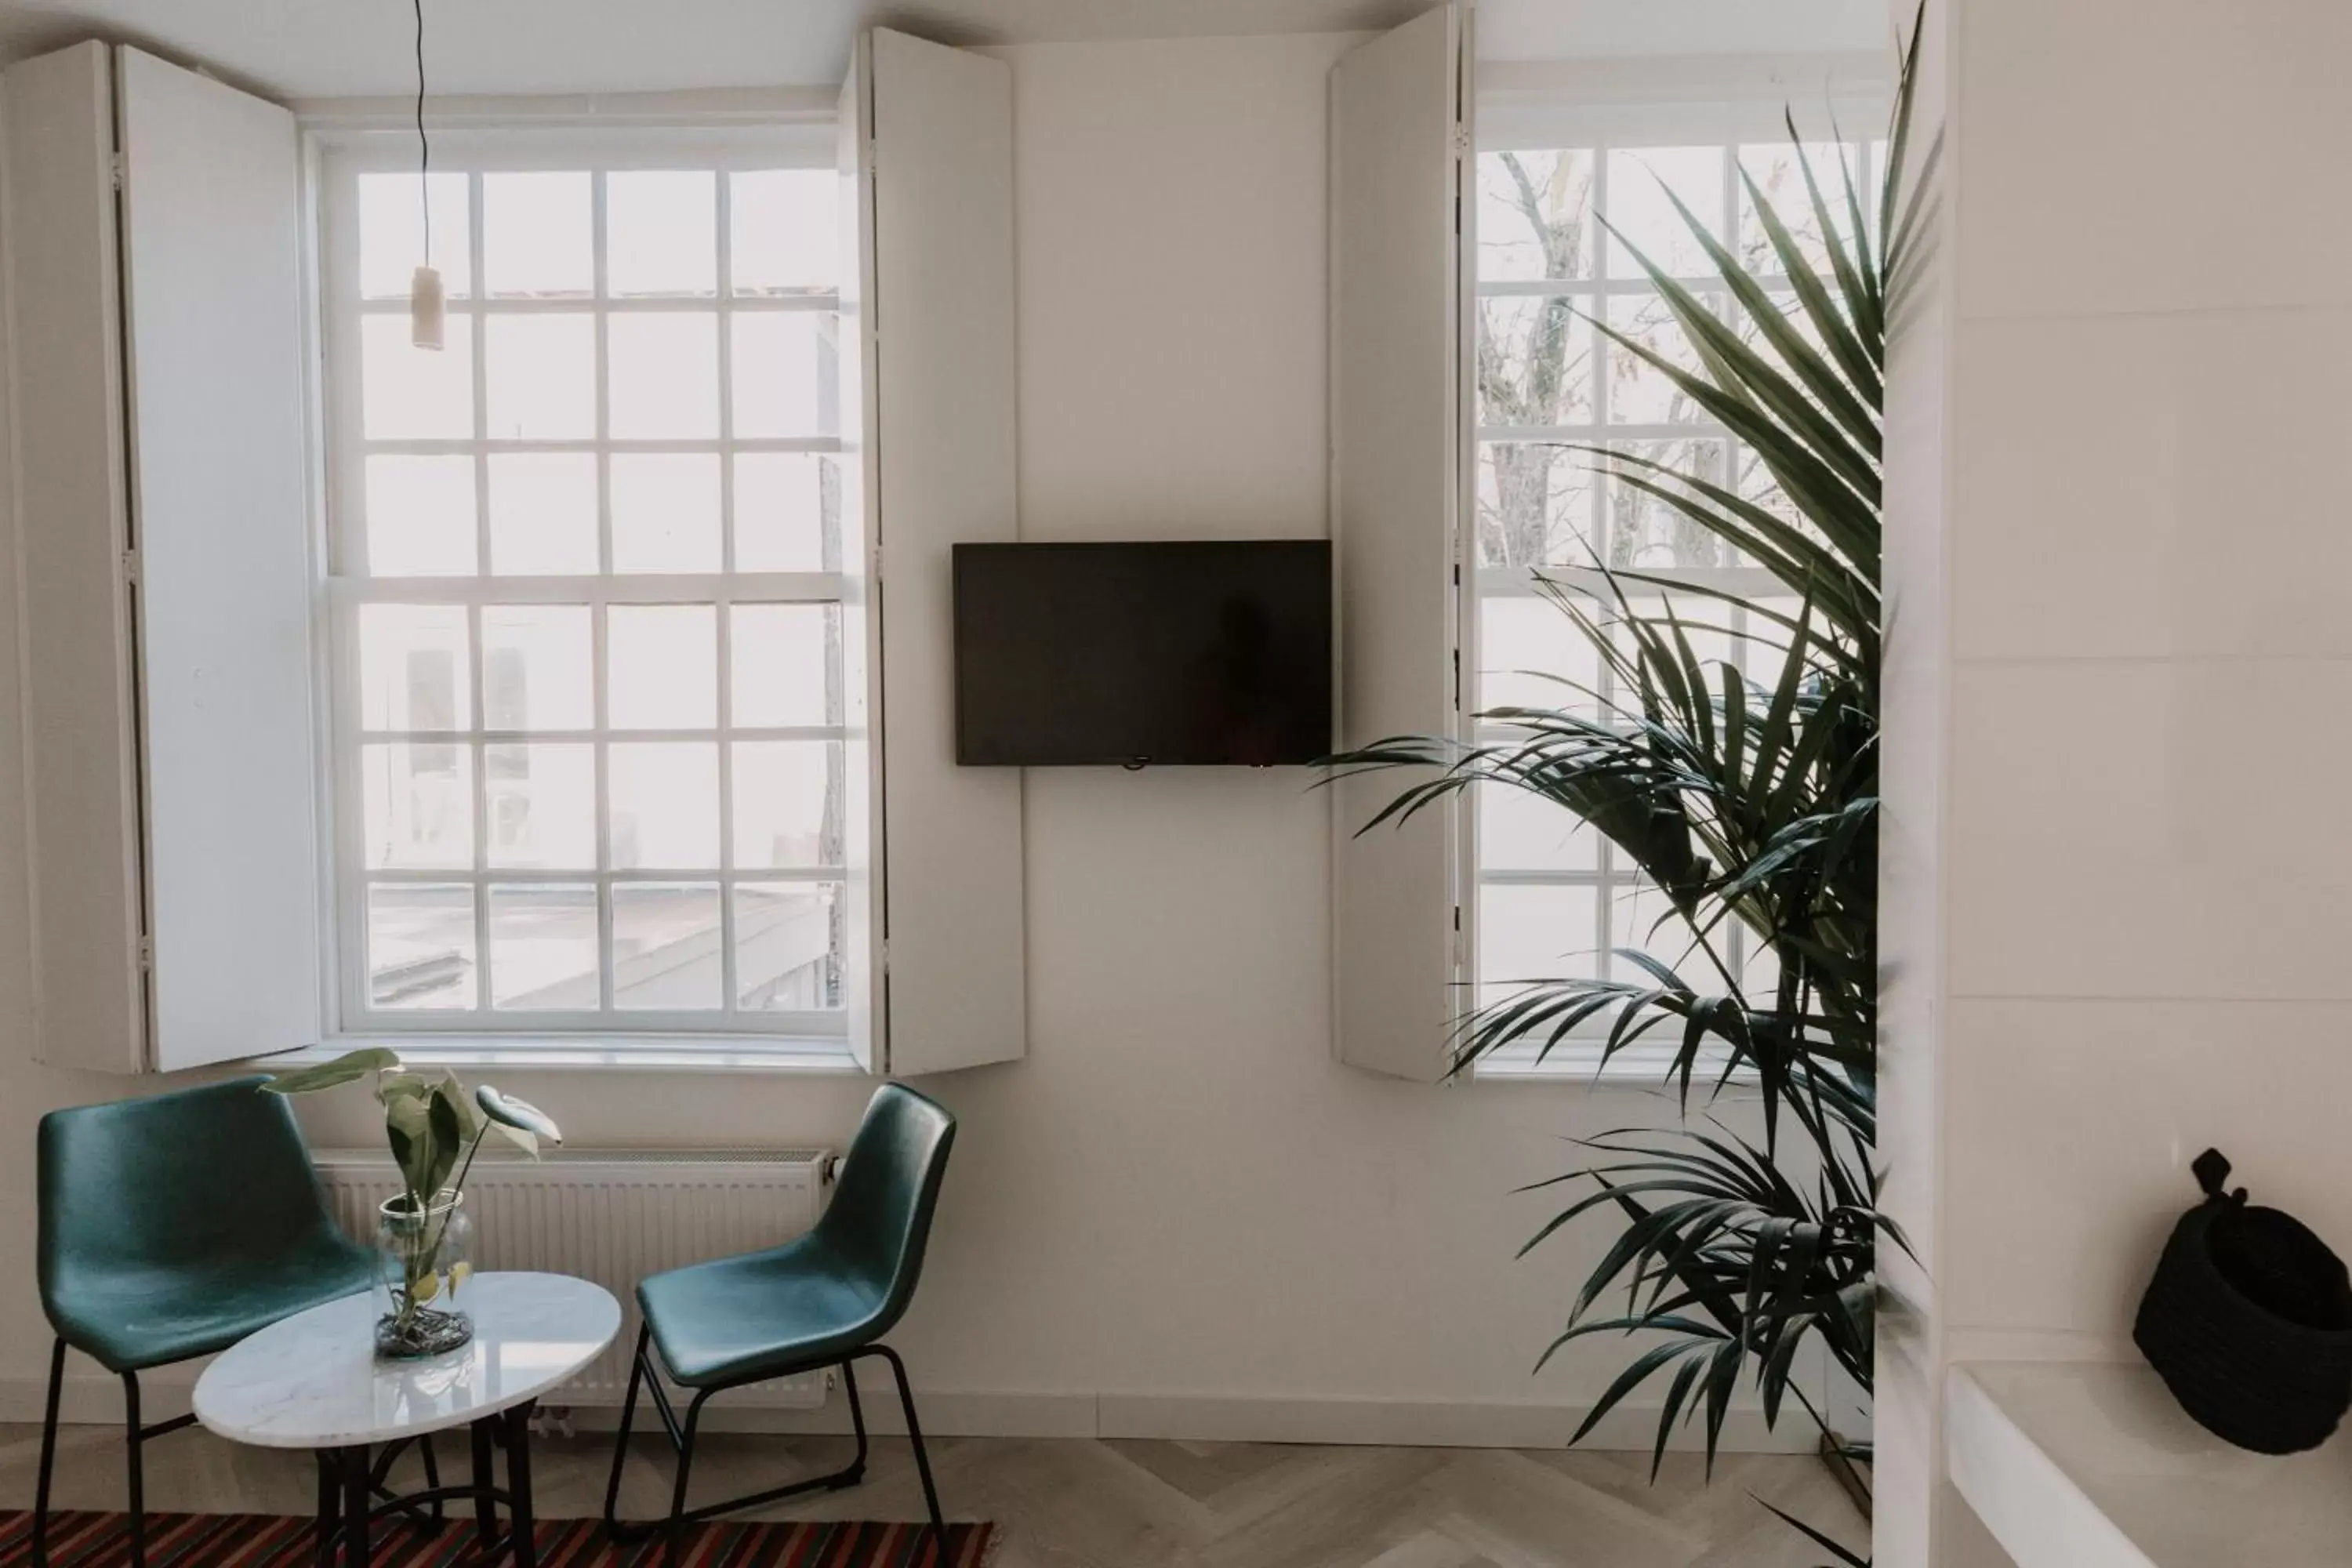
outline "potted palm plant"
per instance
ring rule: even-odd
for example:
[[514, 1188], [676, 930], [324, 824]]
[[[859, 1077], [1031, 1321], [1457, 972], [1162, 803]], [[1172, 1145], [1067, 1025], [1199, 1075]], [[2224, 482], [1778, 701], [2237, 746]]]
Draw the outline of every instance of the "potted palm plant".
[[332, 1061], [277, 1075], [260, 1086], [265, 1092], [291, 1095], [320, 1091], [372, 1076], [403, 1192], [380, 1205], [376, 1238], [378, 1260], [376, 1352], [389, 1360], [430, 1356], [464, 1345], [472, 1336], [472, 1323], [460, 1294], [471, 1270], [472, 1226], [463, 1208], [465, 1184], [482, 1144], [492, 1132], [535, 1160], [543, 1143], [561, 1143], [558, 1126], [537, 1108], [485, 1085], [468, 1096], [452, 1073], [434, 1078], [405, 1070], [394, 1051], [371, 1047], [349, 1052]]
[[[1911, 156], [1916, 27], [1898, 82], [1884, 181], [1867, 198], [1851, 164], [1817, 169], [1790, 121], [1817, 260], [1752, 177], [1742, 180], [1794, 303], [1780, 301], [1670, 189], [1666, 193], [1754, 331], [1741, 333], [1621, 233], [1689, 343], [1696, 368], [1591, 317], [1593, 330], [1661, 375], [1756, 455], [1778, 494], [1769, 500], [1624, 451], [1573, 445], [1577, 454], [1769, 570], [1795, 609], [1599, 563], [1580, 585], [1538, 576], [1538, 587], [1591, 646], [1612, 678], [1606, 692], [1567, 680], [1568, 706], [1496, 708], [1478, 716], [1510, 737], [1489, 744], [1397, 736], [1329, 760], [1335, 773], [1400, 768], [1418, 776], [1360, 832], [1476, 787], [1523, 790], [1591, 823], [1661, 891], [1691, 943], [1671, 964], [1637, 947], [1618, 949], [1638, 979], [1533, 978], [1467, 1015], [1450, 1045], [1454, 1072], [1505, 1047], [1532, 1047], [1539, 1057], [1597, 1030], [1603, 1061], [1661, 1029], [1675, 1040], [1668, 1082], [1678, 1090], [1681, 1124], [1591, 1140], [1592, 1163], [1559, 1179], [1582, 1186], [1528, 1246], [1590, 1215], [1612, 1214], [1624, 1228], [1583, 1282], [1544, 1358], [1594, 1335], [1627, 1338], [1629, 1355], [1575, 1437], [1655, 1378], [1664, 1382], [1653, 1473], [1678, 1425], [1702, 1418], [1710, 1468], [1734, 1394], [1752, 1381], [1770, 1425], [1793, 1400], [1835, 1453], [1862, 1453], [1806, 1393], [1797, 1357], [1814, 1344], [1866, 1394], [1872, 1384], [1876, 1247], [1902, 1238], [1878, 1206], [1875, 1033], [1882, 432], [1888, 324], [1917, 261], [1923, 203], [1937, 149]], [[1693, 1093], [1752, 1080], [1761, 1112], [1738, 1126], [1691, 1122]], [[1775, 961], [1769, 994], [1743, 989], [1724, 951], [1732, 928]], [[1763, 644], [1760, 670], [1695, 652], [1711, 636]], [[1789, 1521], [1848, 1564], [1864, 1562], [1809, 1525]]]

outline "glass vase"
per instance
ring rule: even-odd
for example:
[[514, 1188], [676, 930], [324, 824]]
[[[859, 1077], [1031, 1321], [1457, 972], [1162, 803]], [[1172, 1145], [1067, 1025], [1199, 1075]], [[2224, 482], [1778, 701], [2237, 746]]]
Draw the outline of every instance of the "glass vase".
[[432, 1356], [466, 1344], [473, 1335], [472, 1321], [461, 1302], [471, 1270], [472, 1222], [463, 1210], [463, 1194], [445, 1189], [419, 1212], [405, 1194], [386, 1201], [378, 1208], [375, 1351], [380, 1358], [402, 1360]]

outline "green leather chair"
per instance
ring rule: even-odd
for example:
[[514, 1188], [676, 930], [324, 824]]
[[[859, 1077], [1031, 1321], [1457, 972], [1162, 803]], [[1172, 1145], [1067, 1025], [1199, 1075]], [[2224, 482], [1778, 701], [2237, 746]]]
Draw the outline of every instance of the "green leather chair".
[[37, 1138], [38, 1280], [44, 1307], [55, 1334], [37, 1487], [34, 1562], [46, 1564], [48, 1501], [66, 1352], [70, 1345], [121, 1377], [126, 1394], [131, 1563], [144, 1564], [142, 1443], [192, 1423], [193, 1415], [142, 1426], [138, 1374], [146, 1370], [218, 1352], [274, 1321], [371, 1286], [373, 1256], [339, 1231], [286, 1100], [259, 1091], [254, 1076], [205, 1087], [50, 1113], [40, 1121]]
[[[880, 1339], [899, 1321], [915, 1290], [955, 1127], [953, 1116], [924, 1095], [891, 1083], [875, 1093], [845, 1157], [834, 1196], [811, 1233], [775, 1248], [671, 1270], [645, 1279], [636, 1289], [644, 1320], [615, 1447], [604, 1517], [608, 1531], [621, 1540], [643, 1538], [658, 1526], [624, 1523], [614, 1517], [622, 1472], [640, 1388], [648, 1393], [677, 1457], [670, 1511], [665, 1523], [668, 1559], [677, 1562], [684, 1525], [818, 1489], [839, 1489], [861, 1481], [869, 1447], [853, 1364], [866, 1355], [886, 1360], [895, 1377], [928, 1508], [934, 1557], [944, 1553], [945, 1527], [904, 1364]], [[840, 1472], [690, 1509], [686, 1498], [699, 1415], [712, 1395], [755, 1382], [834, 1367], [841, 1371], [856, 1436], [857, 1456]], [[682, 1422], [656, 1373], [656, 1352], [674, 1383], [694, 1392]]]

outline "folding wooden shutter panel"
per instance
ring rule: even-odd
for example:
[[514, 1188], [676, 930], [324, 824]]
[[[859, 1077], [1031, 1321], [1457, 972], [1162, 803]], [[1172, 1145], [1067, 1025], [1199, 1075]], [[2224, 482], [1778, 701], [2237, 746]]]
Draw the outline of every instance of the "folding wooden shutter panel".
[[[1460, 361], [1464, 311], [1457, 203], [1466, 137], [1463, 85], [1465, 14], [1449, 5], [1348, 53], [1332, 77], [1332, 324], [1333, 516], [1340, 634], [1340, 744], [1354, 747], [1391, 735], [1452, 735], [1459, 723], [1458, 525], [1465, 447]], [[1392, 772], [1347, 781], [1339, 785], [1334, 859], [1335, 1050], [1348, 1065], [1426, 1081], [1443, 1075], [1448, 1027], [1465, 999], [1458, 983], [1464, 826], [1456, 805], [1426, 810], [1404, 826], [1355, 835], [1409, 779]]]
[[313, 594], [305, 475], [298, 139], [289, 111], [133, 49], [118, 50], [134, 530], [140, 554], [155, 1067], [168, 1070], [313, 1043], [320, 1037], [321, 967], [310, 636]]
[[1003, 62], [878, 29], [860, 42], [861, 105], [869, 134], [856, 154], [867, 164], [871, 251], [858, 319], [864, 369], [865, 509], [877, 576], [867, 594], [880, 827], [874, 843], [883, 954], [870, 1032], [883, 1071], [918, 1074], [1018, 1058], [1026, 1049], [1022, 783], [1018, 771], [954, 765], [950, 551], [953, 543], [1017, 537], [1011, 71]]
[[91, 43], [16, 64], [6, 71], [7, 247], [12, 284], [17, 527], [20, 547], [37, 1057], [53, 1066], [133, 1074], [146, 1062], [146, 1007], [138, 951], [143, 926], [131, 595], [125, 554], [130, 543], [121, 400], [118, 243], [112, 174], [113, 117], [111, 63], [106, 46]]
[[18, 360], [20, 466], [27, 622], [38, 1051], [47, 1062], [113, 1071], [169, 1070], [315, 1042], [322, 1018], [310, 636], [313, 592], [305, 483], [297, 138], [289, 113], [134, 49], [86, 45], [9, 70], [10, 247]]
[[851, 1048], [866, 1072], [887, 1070], [887, 977], [880, 971], [884, 908], [879, 851], [882, 775], [877, 754], [881, 650], [870, 506], [876, 451], [868, 436], [872, 359], [876, 346], [867, 321], [872, 285], [873, 171], [871, 166], [870, 37], [860, 35], [838, 101], [836, 164], [840, 181], [842, 252], [837, 357], [842, 443], [839, 510], [845, 589], [842, 616], [847, 763], [845, 772], [847, 864], [845, 957]]

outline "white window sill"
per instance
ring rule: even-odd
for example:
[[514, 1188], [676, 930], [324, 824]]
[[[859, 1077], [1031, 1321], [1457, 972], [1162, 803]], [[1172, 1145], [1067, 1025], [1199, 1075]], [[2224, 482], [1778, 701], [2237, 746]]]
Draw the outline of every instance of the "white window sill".
[[[1536, 1082], [1612, 1089], [1644, 1089], [1680, 1092], [1680, 1076], [1672, 1075], [1677, 1045], [1659, 1040], [1642, 1040], [1625, 1047], [1603, 1062], [1601, 1040], [1574, 1038], [1562, 1042], [1538, 1062], [1535, 1047], [1512, 1047], [1479, 1059], [1471, 1074], [1478, 1082], [1526, 1083]], [[1692, 1099], [1713, 1093], [1723, 1078], [1724, 1053], [1706, 1049], [1692, 1077]], [[1742, 1068], [1723, 1086], [1725, 1093], [1746, 1095], [1758, 1082], [1754, 1068]]]
[[398, 1052], [404, 1063], [415, 1068], [499, 1068], [563, 1071], [762, 1074], [778, 1073], [851, 1077], [867, 1077], [845, 1038], [692, 1035], [656, 1036], [474, 1036], [435, 1034], [338, 1036], [317, 1046], [248, 1059], [247, 1065], [271, 1070], [322, 1063], [359, 1047], [383, 1047]]

